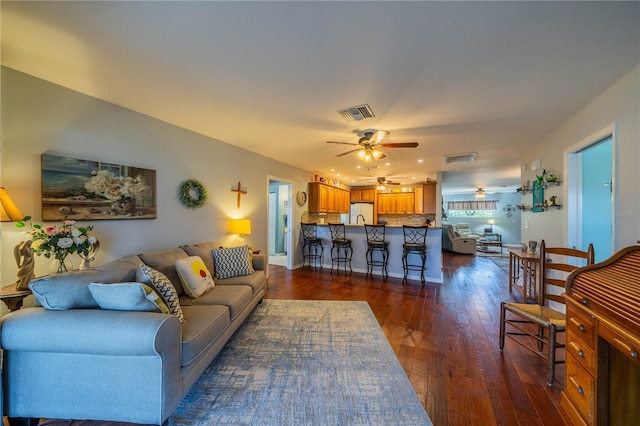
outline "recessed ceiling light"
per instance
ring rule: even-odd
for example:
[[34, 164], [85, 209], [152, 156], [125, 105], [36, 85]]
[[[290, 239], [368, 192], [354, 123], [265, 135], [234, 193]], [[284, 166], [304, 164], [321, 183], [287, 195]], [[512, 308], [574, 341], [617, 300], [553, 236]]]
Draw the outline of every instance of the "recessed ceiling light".
[[390, 163], [386, 162], [388, 163], [385, 163], [385, 166], [390, 166]]
[[410, 178], [413, 180], [414, 180], [417, 178], [415, 177]]
[[[340, 173], [335, 174], [339, 177], [340, 175]], [[334, 169], [331, 170], [334, 171]]]
[[357, 165], [356, 168], [359, 169], [362, 167], [359, 165]]
[[418, 162], [419, 163], [423, 163], [423, 159], [419, 159]]

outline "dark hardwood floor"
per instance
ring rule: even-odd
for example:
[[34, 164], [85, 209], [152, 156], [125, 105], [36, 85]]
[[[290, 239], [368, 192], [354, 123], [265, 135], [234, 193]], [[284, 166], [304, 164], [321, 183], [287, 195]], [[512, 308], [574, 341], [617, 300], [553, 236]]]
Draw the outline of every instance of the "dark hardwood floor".
[[426, 283], [423, 287], [419, 281], [410, 281], [403, 287], [401, 279], [389, 278], [386, 282], [380, 277], [368, 278], [359, 273], [344, 274], [306, 267], [291, 271], [279, 266], [270, 265], [267, 299], [366, 300], [371, 308], [431, 419], [436, 426], [457, 425], [564, 425], [559, 406], [560, 392], [564, 386], [564, 364], [557, 367], [554, 388], [546, 385], [546, 367], [544, 361], [510, 341], [506, 341], [504, 353], [499, 351], [499, 305], [502, 300], [518, 301], [508, 290], [508, 275], [489, 258], [445, 253], [443, 261], [443, 284]]

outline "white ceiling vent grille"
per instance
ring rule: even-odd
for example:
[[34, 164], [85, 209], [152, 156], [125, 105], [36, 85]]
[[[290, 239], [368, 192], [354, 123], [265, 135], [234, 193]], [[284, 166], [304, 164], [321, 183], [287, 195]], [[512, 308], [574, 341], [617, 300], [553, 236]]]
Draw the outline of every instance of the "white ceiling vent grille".
[[455, 155], [445, 156], [444, 159], [444, 164], [448, 164], [469, 163], [474, 161], [476, 156], [476, 153], [470, 153], [466, 154]]
[[356, 106], [347, 108], [337, 111], [346, 122], [359, 121], [375, 117], [375, 115], [368, 104], [364, 104]]

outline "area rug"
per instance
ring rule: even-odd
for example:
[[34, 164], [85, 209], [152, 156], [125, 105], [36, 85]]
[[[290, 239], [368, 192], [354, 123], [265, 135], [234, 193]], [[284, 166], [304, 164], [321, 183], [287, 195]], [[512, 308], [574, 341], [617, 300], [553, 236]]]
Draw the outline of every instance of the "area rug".
[[233, 425], [427, 425], [432, 424], [399, 362], [366, 302], [332, 301], [289, 301], [268, 299], [258, 306], [187, 394], [169, 421], [173, 426], [226, 424]]

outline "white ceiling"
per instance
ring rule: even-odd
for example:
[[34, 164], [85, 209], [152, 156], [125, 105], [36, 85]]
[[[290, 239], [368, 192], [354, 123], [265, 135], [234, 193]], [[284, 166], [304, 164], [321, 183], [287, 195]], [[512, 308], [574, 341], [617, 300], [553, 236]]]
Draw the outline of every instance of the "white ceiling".
[[[443, 190], [450, 193], [485, 187], [490, 192], [519, 185], [522, 148], [544, 137], [640, 62], [640, 2], [128, 2], [2, 2], [2, 64], [9, 67], [324, 176], [346, 176], [348, 185], [373, 184], [377, 175], [404, 182], [420, 181], [444, 171]], [[419, 141], [419, 148], [386, 150], [387, 157], [373, 170], [359, 169], [355, 154], [335, 158], [351, 146], [324, 143], [328, 140], [356, 142], [362, 129], [382, 129], [392, 132], [385, 142]], [[376, 116], [366, 121], [346, 123], [336, 110], [368, 102]], [[478, 152], [475, 163], [444, 165], [443, 155]]]

